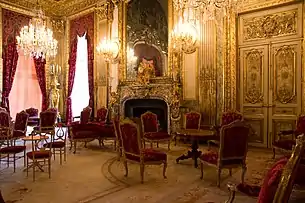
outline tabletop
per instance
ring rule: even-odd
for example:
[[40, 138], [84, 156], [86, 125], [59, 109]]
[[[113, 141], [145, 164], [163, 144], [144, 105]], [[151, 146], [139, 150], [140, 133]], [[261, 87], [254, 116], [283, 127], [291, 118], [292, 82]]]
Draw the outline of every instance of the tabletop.
[[27, 141], [33, 141], [31, 140], [37, 141], [47, 139], [50, 137], [48, 136], [25, 136], [27, 137], [23, 137], [22, 140]]
[[193, 129], [182, 129], [178, 131], [175, 133], [182, 135], [189, 136], [202, 137], [209, 136], [213, 136], [215, 135], [215, 131], [214, 130], [200, 129], [201, 130]]

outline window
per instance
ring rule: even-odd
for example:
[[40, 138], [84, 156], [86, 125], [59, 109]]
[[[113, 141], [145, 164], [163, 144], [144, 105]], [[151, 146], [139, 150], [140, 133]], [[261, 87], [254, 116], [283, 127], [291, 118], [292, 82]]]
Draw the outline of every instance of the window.
[[80, 113], [83, 109], [84, 108], [89, 105], [89, 98], [90, 100], [89, 92], [88, 71], [88, 56], [87, 45], [86, 34], [82, 37], [78, 37], [77, 49], [76, 66], [74, 82], [71, 96], [72, 102], [72, 115], [73, 117], [78, 116], [80, 116]]
[[28, 108], [34, 107], [40, 111], [42, 102], [42, 96], [38, 81], [35, 67], [33, 57], [25, 56], [21, 53], [18, 58], [18, 62], [14, 79], [12, 89], [9, 96], [10, 110], [10, 116], [14, 119], [17, 113]]

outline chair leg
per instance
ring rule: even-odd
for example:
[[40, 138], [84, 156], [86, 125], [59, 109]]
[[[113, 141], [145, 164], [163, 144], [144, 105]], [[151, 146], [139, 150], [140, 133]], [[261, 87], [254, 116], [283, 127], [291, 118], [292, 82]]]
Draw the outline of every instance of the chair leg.
[[171, 139], [170, 141], [169, 139], [168, 144], [168, 150], [170, 150]]
[[54, 156], [53, 157], [55, 161], [55, 148], [53, 148], [53, 154]]
[[16, 172], [16, 154], [13, 154], [13, 161], [14, 173]]
[[74, 141], [74, 153], [73, 151], [74, 155], [76, 153], [77, 143], [78, 142]]
[[33, 163], [33, 180], [35, 183], [35, 172], [36, 164], [34, 160], [33, 161], [32, 165]]
[[244, 181], [244, 180], [247, 169], [246, 165], [243, 165], [242, 168], [242, 172], [241, 176], [242, 174], [241, 179], [243, 185]]
[[28, 176], [28, 172], [29, 164], [29, 160], [27, 156], [26, 161], [26, 168], [27, 178]]
[[220, 187], [221, 171], [221, 170], [219, 167], [217, 170], [217, 187]]
[[229, 169], [229, 175], [232, 176], [232, 169]]
[[175, 147], [177, 144], [177, 136], [175, 136], [174, 139]]
[[70, 146], [69, 150], [72, 150], [73, 144], [72, 140], [70, 138]]
[[159, 142], [157, 142], [157, 148], [159, 148]]
[[201, 174], [200, 179], [203, 179], [203, 164], [204, 163], [200, 162], [200, 166]]
[[140, 165], [140, 169], [141, 183], [145, 182], [144, 181], [144, 171], [145, 165], [141, 163]]
[[65, 145], [64, 147], [64, 161], [66, 162], [67, 151], [67, 147]]
[[24, 156], [23, 154], [24, 158], [23, 156], [24, 162], [24, 167], [26, 167], [26, 150], [24, 150]]
[[271, 158], [275, 159], [276, 149], [273, 147], [272, 151], [273, 149], [273, 157]]
[[151, 148], [153, 148], [153, 142], [150, 142]]
[[48, 160], [48, 166], [49, 178], [51, 178], [51, 156]]
[[163, 175], [164, 179], [168, 178], [166, 176], [167, 162], [165, 162], [163, 168]]
[[[62, 165], [62, 148], [59, 149], [60, 159], [60, 165]], [[54, 155], [55, 157], [55, 154]]]
[[125, 173], [125, 177], [129, 176], [128, 175], [128, 169], [127, 162], [128, 161], [124, 160]]

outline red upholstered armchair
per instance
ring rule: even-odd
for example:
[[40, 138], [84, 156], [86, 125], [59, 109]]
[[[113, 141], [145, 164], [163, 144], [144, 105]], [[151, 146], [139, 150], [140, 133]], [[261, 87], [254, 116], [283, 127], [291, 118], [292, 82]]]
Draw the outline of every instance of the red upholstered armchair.
[[[282, 203], [291, 202], [289, 201], [293, 188], [294, 184], [296, 184], [298, 180], [299, 174], [304, 173], [304, 170], [299, 170], [303, 168], [301, 168], [301, 160], [303, 156], [305, 144], [304, 146], [304, 136], [302, 136], [297, 139], [296, 145], [290, 157], [290, 158], [284, 156], [273, 165], [268, 171], [264, 179], [264, 181], [259, 193], [258, 198], [258, 203]], [[230, 192], [230, 196], [229, 203], [233, 203], [236, 188], [235, 185], [229, 184], [228, 188]]]
[[144, 169], [145, 165], [159, 165], [164, 164], [163, 171], [163, 175], [166, 179], [167, 158], [167, 154], [165, 153], [151, 148], [147, 149], [143, 148], [143, 145], [140, 133], [140, 130], [138, 125], [132, 121], [128, 119], [125, 120], [120, 122], [119, 128], [120, 132], [119, 136], [121, 136], [124, 164], [126, 172], [125, 176], [129, 175], [128, 174], [128, 170], [127, 161], [139, 164], [140, 166], [141, 184], [144, 180]]
[[28, 123], [29, 126], [38, 126], [39, 122], [38, 113], [38, 109], [32, 107], [30, 108], [29, 108], [25, 110], [26, 112], [26, 114], [27, 112], [29, 116]]
[[47, 111], [40, 112], [39, 125], [39, 126], [34, 127], [34, 130], [41, 134], [45, 134], [54, 135], [55, 133], [55, 126], [57, 115], [54, 111], [53, 111], [45, 110]]
[[[89, 106], [87, 106], [87, 107], [83, 109], [80, 116], [73, 117], [73, 121], [73, 122], [68, 125], [81, 124], [86, 124], [90, 122], [90, 120], [92, 112], [92, 108]], [[78, 121], [74, 121], [76, 118], [80, 118], [80, 120]]]
[[[26, 111], [21, 112], [16, 115], [16, 120], [15, 129], [12, 134], [10, 121], [10, 117], [7, 111], [0, 111], [0, 159], [4, 160], [0, 160], [0, 162], [7, 162], [7, 167], [11, 163], [13, 163], [14, 169], [14, 173], [16, 170], [16, 161], [19, 159], [23, 158], [24, 160], [24, 166], [25, 164], [25, 154], [26, 146], [24, 145], [16, 145], [16, 140], [21, 137], [23, 137], [25, 133], [18, 133], [20, 132], [16, 129], [22, 129], [26, 128], [27, 121], [28, 117], [28, 114], [24, 112]], [[18, 156], [22, 151], [23, 153], [24, 154]], [[2, 155], [6, 155], [7, 156], [3, 158]]]
[[218, 175], [217, 182], [217, 186], [220, 186], [220, 182], [221, 170], [224, 168], [229, 169], [230, 175], [232, 175], [232, 168], [242, 167], [242, 184], [244, 181], [244, 177], [246, 170], [246, 159], [248, 148], [248, 139], [250, 131], [250, 127], [243, 122], [245, 121], [235, 121], [230, 124], [226, 125], [221, 128], [220, 137], [220, 147], [218, 152], [211, 151], [207, 153], [204, 153], [199, 157], [201, 162], [201, 180], [203, 177], [203, 164], [205, 163], [213, 166], [217, 168]]
[[[193, 111], [189, 112], [184, 114], [183, 127], [185, 129], [194, 129], [199, 130], [201, 125], [201, 113]], [[176, 134], [174, 140], [175, 140], [175, 144], [176, 146], [176, 142], [178, 134]]]
[[281, 131], [278, 135], [278, 137], [279, 139], [273, 142], [273, 158], [275, 158], [276, 150], [281, 151], [285, 153], [291, 153], [291, 149], [292, 151], [294, 144], [295, 146], [295, 141], [298, 135], [305, 133], [305, 115], [300, 115], [297, 120], [296, 123], [296, 128], [295, 130], [291, 130]]
[[147, 141], [151, 143], [151, 147], [152, 147], [154, 142], [156, 142], [158, 147], [158, 143], [160, 142], [164, 142], [164, 141], [168, 142], [168, 149], [170, 149], [170, 145], [171, 137], [167, 132], [159, 131], [157, 115], [149, 111], [141, 115], [142, 130], [143, 132], [144, 146], [145, 148], [145, 141]]
[[22, 112], [17, 113], [16, 116], [13, 126], [13, 131], [12, 138], [14, 139], [18, 139], [22, 137], [26, 136], [27, 126], [29, 115], [24, 111], [20, 111]]
[[93, 122], [91, 123], [100, 124], [104, 125], [106, 122], [108, 114], [108, 109], [104, 107], [101, 107], [101, 108], [97, 110], [97, 116], [95, 117]]
[[215, 138], [216, 139], [210, 140], [209, 139], [208, 144], [210, 148], [210, 143], [215, 143], [213, 144], [219, 145], [219, 141], [220, 137], [219, 137], [222, 126], [228, 125], [229, 124], [235, 121], [239, 120], [243, 120], [243, 115], [239, 112], [234, 110], [230, 110], [230, 111], [225, 112], [222, 114], [221, 123], [219, 126], [215, 126], [216, 133]]

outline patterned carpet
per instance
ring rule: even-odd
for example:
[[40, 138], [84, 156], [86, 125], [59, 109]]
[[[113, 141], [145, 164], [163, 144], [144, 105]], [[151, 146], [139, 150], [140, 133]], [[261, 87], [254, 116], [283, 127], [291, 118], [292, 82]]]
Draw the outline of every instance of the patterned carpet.
[[[175, 159], [187, 150], [186, 145], [174, 146], [168, 153], [168, 160], [167, 179], [163, 179], [162, 172], [162, 166], [146, 166], [145, 171], [144, 185], [140, 183], [139, 165], [133, 164], [129, 164], [129, 176], [124, 178], [124, 170], [122, 162], [118, 161], [110, 143], [106, 143], [106, 148], [101, 149], [97, 147], [97, 142], [89, 143], [88, 149], [80, 148], [77, 154], [68, 154], [68, 161], [61, 166], [58, 159], [52, 162], [52, 178], [48, 180], [48, 173], [44, 173], [38, 172], [36, 181], [32, 182], [32, 172], [28, 173], [30, 177], [26, 178], [26, 173], [22, 171], [21, 161], [17, 171], [14, 175], [11, 169], [4, 169], [3, 165], [1, 166], [0, 181], [0, 187], [6, 200], [15, 202], [34, 203], [43, 201], [50, 203], [74, 203], [78, 202], [99, 203], [138, 203], [142, 202], [153, 203], [193, 203], [224, 202], [228, 199], [228, 194], [226, 184], [230, 182], [238, 184], [240, 181], [241, 170], [233, 170], [232, 178], [225, 169], [222, 174], [221, 187], [216, 188], [216, 172], [215, 168], [209, 166], [205, 166], [204, 180], [200, 180], [200, 173], [199, 169], [193, 168], [193, 160], [185, 160], [178, 164], [175, 163]], [[246, 182], [250, 184], [260, 184], [267, 170], [274, 161], [270, 151], [262, 149], [250, 149], [248, 155], [248, 170], [246, 176]], [[235, 202], [245, 202], [249, 203], [256, 202], [255, 199], [238, 193]], [[160, 149], [166, 151], [166, 146], [161, 145]], [[202, 150], [207, 150], [203, 145]]]

